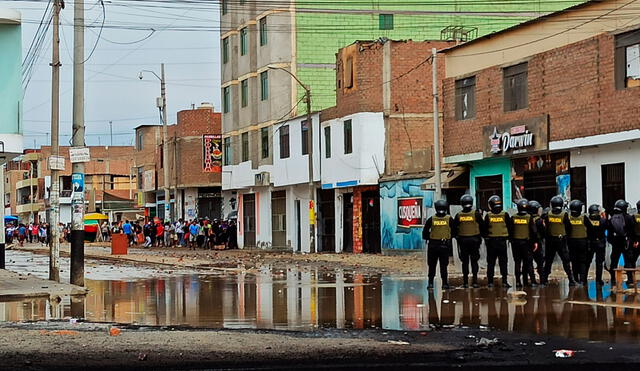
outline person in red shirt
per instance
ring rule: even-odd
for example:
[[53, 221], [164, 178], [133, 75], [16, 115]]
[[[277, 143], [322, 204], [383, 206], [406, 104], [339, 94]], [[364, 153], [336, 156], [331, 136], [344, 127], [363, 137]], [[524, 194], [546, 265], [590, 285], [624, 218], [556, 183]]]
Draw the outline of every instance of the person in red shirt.
[[158, 247], [163, 246], [164, 246], [164, 227], [161, 221], [158, 221], [156, 224], [156, 237], [157, 245]]

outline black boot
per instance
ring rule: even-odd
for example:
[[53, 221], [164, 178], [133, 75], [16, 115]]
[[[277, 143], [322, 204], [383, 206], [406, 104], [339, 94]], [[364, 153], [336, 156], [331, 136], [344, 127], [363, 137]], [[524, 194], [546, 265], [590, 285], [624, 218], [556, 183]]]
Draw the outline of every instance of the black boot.
[[463, 283], [462, 287], [464, 288], [468, 288], [468, 276], [465, 275], [463, 278]]
[[428, 287], [426, 287], [430, 290], [432, 290], [434, 287], [434, 280], [435, 279], [431, 278], [429, 280]]
[[494, 285], [494, 281], [493, 277], [488, 277], [487, 280], [487, 286], [488, 288], [492, 288]]
[[479, 288], [478, 280], [477, 278], [477, 274], [474, 274], [474, 275], [472, 279], [472, 287], [475, 288]]
[[502, 280], [502, 286], [505, 288], [510, 288], [511, 286], [508, 282], [508, 281], [507, 277], [503, 277]]

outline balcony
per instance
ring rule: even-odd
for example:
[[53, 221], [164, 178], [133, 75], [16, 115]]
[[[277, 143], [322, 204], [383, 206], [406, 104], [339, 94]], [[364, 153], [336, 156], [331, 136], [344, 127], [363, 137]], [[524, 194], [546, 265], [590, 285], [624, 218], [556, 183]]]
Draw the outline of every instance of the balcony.
[[16, 211], [18, 214], [27, 213], [33, 212], [36, 213], [45, 209], [45, 206], [43, 202], [39, 202], [35, 203], [17, 205], [16, 207]]
[[16, 190], [31, 186], [32, 185], [35, 187], [37, 187], [38, 183], [38, 178], [29, 178], [31, 179], [27, 179], [19, 181], [16, 184]]

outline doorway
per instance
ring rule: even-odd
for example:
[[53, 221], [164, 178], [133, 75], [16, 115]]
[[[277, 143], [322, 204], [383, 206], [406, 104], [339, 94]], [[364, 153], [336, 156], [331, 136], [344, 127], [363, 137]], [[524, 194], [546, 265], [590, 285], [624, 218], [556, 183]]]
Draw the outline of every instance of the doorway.
[[380, 200], [379, 191], [366, 191], [362, 193], [362, 231], [363, 253], [381, 253], [380, 244], [381, 237], [380, 230]]
[[320, 246], [319, 252], [335, 252], [335, 192], [333, 189], [319, 190], [319, 211], [320, 215], [319, 222], [319, 248]]
[[537, 171], [528, 171], [524, 173], [523, 183], [524, 187], [524, 197], [529, 200], [538, 200], [542, 205], [546, 205], [550, 199], [558, 194], [558, 187], [556, 181], [556, 169], [547, 169], [549, 170]]
[[476, 177], [476, 205], [479, 210], [488, 210], [488, 200], [491, 196], [496, 195], [500, 196], [503, 200], [503, 194], [502, 175], [494, 175], [492, 176], [488, 176]]
[[255, 194], [244, 194], [243, 197], [243, 223], [244, 243], [244, 247], [248, 248], [256, 246], [256, 234], [255, 211]]
[[343, 196], [343, 252], [347, 252], [352, 253], [353, 251], [353, 193], [344, 193]]
[[271, 196], [272, 200], [272, 249], [286, 249], [286, 191], [274, 191]]
[[300, 200], [295, 200], [294, 206], [295, 210], [296, 226], [296, 246], [295, 251], [300, 252], [301, 252], [301, 204]]
[[603, 206], [607, 213], [612, 213], [615, 202], [620, 199], [625, 199], [625, 163], [617, 163], [615, 164], [607, 164], [601, 166], [602, 180], [602, 194]]

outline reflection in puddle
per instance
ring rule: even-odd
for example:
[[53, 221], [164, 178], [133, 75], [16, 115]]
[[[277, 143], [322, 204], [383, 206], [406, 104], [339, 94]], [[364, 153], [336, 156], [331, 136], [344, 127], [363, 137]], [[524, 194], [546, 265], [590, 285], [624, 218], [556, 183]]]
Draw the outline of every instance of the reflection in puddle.
[[570, 287], [564, 282], [556, 286], [526, 289], [527, 299], [511, 299], [504, 289], [464, 289], [427, 291], [426, 282], [423, 278], [355, 274], [341, 270], [325, 271], [291, 268], [286, 270], [264, 268], [255, 273], [238, 272], [213, 275], [193, 274], [154, 275], [150, 278], [115, 279], [115, 272], [101, 279], [88, 279], [86, 283], [91, 292], [83, 299], [64, 298], [61, 304], [50, 303], [46, 300], [0, 303], [0, 321], [20, 321], [84, 317], [88, 321], [131, 323], [145, 325], [187, 325], [197, 327], [309, 330], [316, 328], [377, 328], [393, 330], [422, 330], [437, 327], [467, 326], [474, 328], [485, 326], [501, 330], [537, 334], [545, 334], [612, 342], [637, 342], [640, 337], [640, 306], [634, 296], [611, 293], [609, 287], [597, 288], [592, 281], [588, 287]]

